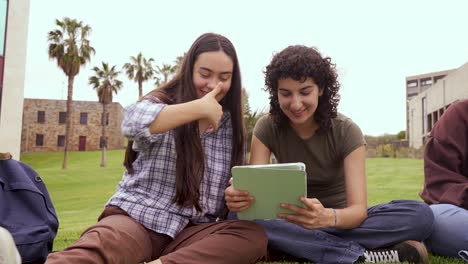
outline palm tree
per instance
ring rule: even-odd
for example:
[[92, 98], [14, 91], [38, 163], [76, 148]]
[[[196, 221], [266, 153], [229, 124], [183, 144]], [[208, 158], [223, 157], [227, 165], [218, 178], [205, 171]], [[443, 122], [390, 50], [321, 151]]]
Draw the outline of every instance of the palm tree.
[[174, 62], [175, 63], [174, 67], [176, 72], [181, 68], [183, 61], [186, 55], [186, 52], [184, 52], [184, 54], [180, 56], [177, 56]]
[[106, 157], [107, 140], [106, 136], [107, 116], [107, 105], [112, 102], [114, 92], [116, 95], [122, 87], [122, 82], [119, 80], [117, 78], [120, 72], [116, 70], [116, 66], [109, 67], [108, 63], [102, 62], [102, 70], [96, 66], [92, 69], [95, 73], [95, 75], [89, 78], [89, 83], [97, 92], [99, 100], [103, 107], [101, 122], [102, 120], [102, 132], [101, 139], [100, 143], [102, 152], [101, 159], [101, 167], [105, 167], [107, 162]]
[[162, 66], [163, 67], [157, 66], [157, 73], [163, 76], [161, 77], [163, 78], [156, 77], [156, 85], [159, 85], [167, 83], [172, 76], [172, 75], [176, 73], [177, 67], [175, 64], [174, 66], [169, 64], [163, 63]]
[[241, 93], [242, 97], [241, 103], [242, 101], [243, 112], [244, 116], [249, 115], [251, 112], [251, 110], [249, 102], [249, 95], [245, 87], [242, 87]]
[[244, 114], [244, 120], [245, 126], [247, 133], [247, 143], [248, 141], [247, 148], [248, 148], [247, 151], [250, 152], [250, 144], [252, 140], [253, 132], [255, 125], [260, 118], [265, 114], [261, 112], [260, 113], [257, 109], [256, 111], [247, 113], [248, 114]]
[[80, 21], [66, 17], [61, 21], [56, 19], [55, 23], [58, 28], [48, 33], [48, 43], [49, 41], [48, 52], [49, 58], [56, 61], [58, 67], [60, 67], [68, 78], [68, 86], [65, 136], [64, 151], [63, 169], [67, 169], [68, 155], [68, 150], [71, 128], [72, 106], [73, 88], [74, 78], [79, 72], [81, 67], [91, 60], [91, 55], [95, 53], [94, 49], [90, 44], [88, 37], [91, 32], [91, 27]]
[[247, 147], [247, 151], [250, 151], [250, 143], [252, 139], [253, 131], [254, 127], [257, 122], [257, 121], [265, 114], [260, 111], [256, 110], [252, 112], [249, 102], [249, 97], [248, 93], [244, 87], [242, 89], [242, 104], [243, 108], [244, 122], [247, 134], [247, 143], [248, 141]]
[[136, 56], [138, 57], [130, 56], [131, 63], [125, 63], [123, 67], [129, 79], [134, 81], [138, 83], [139, 94], [139, 98], [143, 97], [142, 96], [142, 83], [150, 79], [154, 76], [155, 72], [152, 65], [153, 60], [152, 58], [148, 59], [144, 58], [141, 52]]

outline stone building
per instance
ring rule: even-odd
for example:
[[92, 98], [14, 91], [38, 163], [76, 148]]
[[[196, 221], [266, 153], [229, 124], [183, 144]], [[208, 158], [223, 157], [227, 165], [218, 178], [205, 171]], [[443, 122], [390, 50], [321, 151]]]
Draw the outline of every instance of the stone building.
[[[24, 104], [21, 141], [21, 152], [48, 152], [63, 151], [65, 138], [66, 114], [66, 100], [34, 99], [25, 99]], [[99, 102], [85, 101], [73, 101], [73, 110], [69, 151], [76, 151], [99, 150], [100, 146], [102, 130], [101, 122], [102, 118], [102, 106]], [[107, 149], [119, 149], [124, 148], [125, 141], [120, 129], [122, 118], [122, 106], [118, 103], [112, 103], [108, 105], [107, 126], [106, 132], [107, 140]]]

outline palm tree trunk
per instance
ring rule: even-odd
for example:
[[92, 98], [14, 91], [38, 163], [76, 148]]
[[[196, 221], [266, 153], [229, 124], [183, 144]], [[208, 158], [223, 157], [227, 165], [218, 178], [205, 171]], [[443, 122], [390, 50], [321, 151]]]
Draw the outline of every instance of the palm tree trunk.
[[101, 165], [99, 166], [103, 167], [106, 167], [107, 162], [106, 155], [107, 142], [106, 133], [107, 115], [107, 103], [105, 102], [102, 103], [103, 107], [103, 111], [102, 126], [102, 135], [101, 140], [102, 148]]
[[66, 109], [67, 107], [66, 116], [66, 123], [65, 136], [64, 153], [64, 157], [63, 162], [62, 169], [67, 169], [68, 161], [68, 149], [70, 137], [72, 121], [73, 108], [72, 107], [73, 88], [74, 76], [69, 74], [68, 79], [68, 87], [67, 102]]
[[141, 97], [142, 99], [142, 81], [139, 80], [138, 82], [139, 96], [138, 100], [140, 100]]

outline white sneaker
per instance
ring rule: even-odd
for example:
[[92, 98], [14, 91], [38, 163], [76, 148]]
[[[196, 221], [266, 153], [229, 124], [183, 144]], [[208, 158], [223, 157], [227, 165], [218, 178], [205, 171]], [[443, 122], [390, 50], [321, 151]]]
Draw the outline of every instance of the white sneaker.
[[9, 231], [2, 227], [0, 227], [0, 264], [21, 264], [21, 258], [14, 241]]

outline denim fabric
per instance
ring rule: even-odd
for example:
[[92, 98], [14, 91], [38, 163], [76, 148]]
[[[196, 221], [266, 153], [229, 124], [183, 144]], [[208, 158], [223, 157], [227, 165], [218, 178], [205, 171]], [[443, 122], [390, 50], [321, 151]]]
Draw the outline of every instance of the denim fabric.
[[387, 247], [406, 240], [424, 241], [430, 234], [434, 220], [432, 212], [426, 204], [416, 201], [399, 200], [374, 206], [368, 209], [368, 218], [357, 228], [346, 230], [331, 228], [314, 229], [309, 230], [283, 220], [257, 220], [256, 222], [263, 226], [268, 236], [270, 249], [281, 251], [293, 256], [308, 259], [317, 263], [354, 263], [363, 253], [365, 249], [370, 249]]
[[468, 261], [468, 210], [451, 204], [436, 204], [430, 206], [433, 212], [435, 218], [433, 231], [430, 237], [425, 242], [427, 248], [437, 254], [464, 259], [466, 261]]

